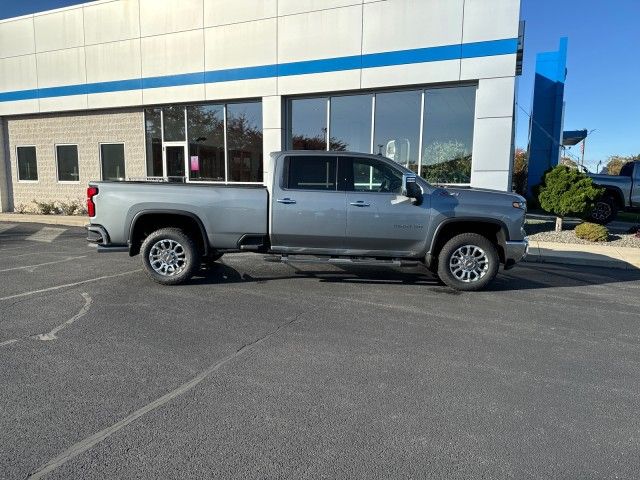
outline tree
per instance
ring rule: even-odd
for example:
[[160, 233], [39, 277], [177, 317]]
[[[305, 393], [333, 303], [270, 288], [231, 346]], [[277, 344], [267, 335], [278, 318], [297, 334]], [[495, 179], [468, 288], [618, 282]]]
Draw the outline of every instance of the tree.
[[610, 156], [607, 162], [606, 169], [608, 175], [619, 175], [620, 171], [625, 164], [632, 161], [640, 160], [640, 154], [633, 156], [626, 156], [614, 155]]
[[471, 174], [471, 155], [463, 143], [456, 140], [451, 140], [442, 142], [438, 141], [433, 142], [424, 149], [423, 162], [421, 176], [427, 180], [434, 183], [469, 183]]
[[593, 184], [591, 178], [579, 171], [564, 165], [558, 165], [545, 174], [539, 190], [538, 200], [542, 208], [549, 213], [556, 215], [556, 232], [562, 231], [562, 218], [570, 214], [585, 216], [593, 207], [595, 200], [602, 194], [603, 190]]
[[524, 196], [526, 194], [528, 169], [528, 156], [526, 151], [521, 148], [516, 148], [513, 160], [513, 190], [517, 193]]
[[570, 158], [563, 155], [560, 159], [559, 164], [568, 166], [569, 167], [576, 168], [578, 167], [578, 163]]

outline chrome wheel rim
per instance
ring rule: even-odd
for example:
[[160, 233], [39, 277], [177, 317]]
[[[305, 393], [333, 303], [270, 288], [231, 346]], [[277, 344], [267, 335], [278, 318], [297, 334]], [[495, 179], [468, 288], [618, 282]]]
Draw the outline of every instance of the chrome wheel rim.
[[606, 220], [611, 214], [611, 207], [608, 203], [604, 202], [597, 202], [592, 213], [592, 216], [595, 220], [602, 221]]
[[170, 239], [162, 239], [153, 244], [149, 252], [149, 262], [154, 271], [159, 274], [165, 276], [174, 276], [179, 274], [186, 268], [187, 262], [185, 249], [180, 243]]
[[477, 246], [473, 245], [464, 245], [455, 250], [451, 256], [449, 262], [450, 272], [456, 279], [465, 283], [471, 283], [476, 282], [483, 278], [488, 273], [489, 267], [489, 260], [484, 250]]

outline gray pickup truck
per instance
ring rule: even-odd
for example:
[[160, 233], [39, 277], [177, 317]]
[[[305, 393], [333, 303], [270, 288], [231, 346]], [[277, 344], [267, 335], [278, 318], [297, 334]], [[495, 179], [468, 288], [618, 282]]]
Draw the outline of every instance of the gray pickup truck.
[[605, 224], [615, 219], [619, 210], [635, 210], [640, 209], [640, 161], [633, 161], [625, 164], [618, 175], [589, 174], [595, 184], [605, 189], [605, 193], [597, 202], [591, 214], [592, 219], [599, 223]]
[[526, 255], [528, 244], [523, 227], [526, 209], [525, 198], [515, 194], [488, 190], [441, 188], [435, 187], [391, 160], [380, 156], [343, 152], [290, 151], [273, 153], [267, 185], [231, 185], [130, 182], [91, 182], [88, 189], [88, 241], [98, 244], [98, 251], [127, 251], [131, 257], [140, 253], [147, 275], [159, 284], [172, 285], [185, 282], [200, 269], [203, 263], [214, 262], [227, 252], [259, 252], [267, 254], [271, 260], [287, 262], [322, 262], [330, 264], [395, 266], [423, 264], [444, 283], [458, 290], [480, 290], [493, 280], [501, 262], [507, 270]]

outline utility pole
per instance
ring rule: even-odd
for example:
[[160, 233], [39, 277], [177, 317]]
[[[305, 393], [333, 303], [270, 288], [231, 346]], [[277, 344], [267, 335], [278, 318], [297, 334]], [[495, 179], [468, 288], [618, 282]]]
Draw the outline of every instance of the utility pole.
[[591, 129], [593, 130], [589, 131], [583, 140], [581, 146], [581, 166], [584, 167], [585, 148], [586, 142], [587, 137], [593, 132], [597, 130], [595, 129]]

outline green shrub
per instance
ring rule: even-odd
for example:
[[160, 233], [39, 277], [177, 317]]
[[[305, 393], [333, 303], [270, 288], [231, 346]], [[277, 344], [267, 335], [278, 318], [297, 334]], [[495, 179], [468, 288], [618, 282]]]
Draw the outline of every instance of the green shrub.
[[37, 213], [45, 215], [57, 214], [59, 211], [54, 202], [40, 202], [34, 199], [37, 209]]
[[585, 222], [578, 225], [574, 230], [575, 234], [578, 238], [594, 242], [608, 241], [609, 234], [608, 230], [605, 226], [589, 222]]
[[585, 174], [575, 169], [570, 168], [564, 165], [558, 165], [545, 174], [539, 190], [538, 199], [542, 208], [546, 211], [553, 214], [558, 218], [556, 230], [562, 230], [562, 218], [571, 214], [579, 216], [584, 216], [590, 212], [596, 199], [602, 194], [603, 189], [594, 185], [591, 179]]
[[14, 212], [17, 213], [21, 214], [25, 214], [30, 212], [30, 209], [28, 205], [26, 204], [19, 204], [14, 206]]
[[65, 215], [72, 215], [77, 214], [77, 213], [80, 208], [80, 204], [76, 201], [72, 201], [67, 203], [63, 202], [59, 202], [59, 210]]

